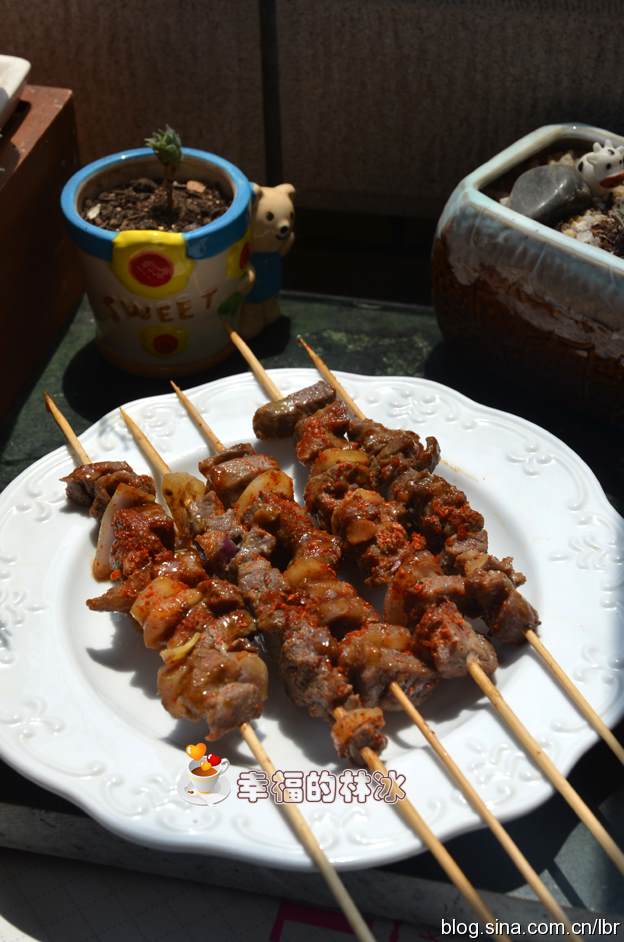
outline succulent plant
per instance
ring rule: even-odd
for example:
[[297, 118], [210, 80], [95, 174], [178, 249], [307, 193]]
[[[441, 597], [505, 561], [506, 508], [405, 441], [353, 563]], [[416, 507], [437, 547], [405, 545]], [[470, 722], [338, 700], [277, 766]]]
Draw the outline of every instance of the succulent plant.
[[181, 141], [179, 134], [172, 128], [167, 125], [165, 129], [156, 131], [149, 137], [145, 139], [145, 144], [152, 149], [162, 165], [167, 195], [167, 207], [169, 214], [173, 214], [173, 183], [182, 158]]

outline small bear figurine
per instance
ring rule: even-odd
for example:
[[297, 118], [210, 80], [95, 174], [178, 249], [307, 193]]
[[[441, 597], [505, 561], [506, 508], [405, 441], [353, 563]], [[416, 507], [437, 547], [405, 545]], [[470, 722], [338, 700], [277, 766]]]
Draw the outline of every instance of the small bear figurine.
[[280, 315], [277, 297], [281, 288], [282, 260], [294, 244], [294, 208], [292, 200], [296, 190], [290, 183], [283, 183], [275, 187], [266, 187], [253, 183], [254, 201], [254, 211], [251, 229], [251, 255], [250, 262], [255, 271], [255, 280], [242, 305], [239, 323], [239, 334], [248, 339], [260, 333], [264, 327], [276, 320]]
[[610, 139], [606, 139], [603, 147], [596, 141], [591, 151], [581, 157], [576, 166], [578, 170], [591, 188], [593, 194], [597, 196], [606, 196], [610, 189], [622, 182], [624, 178], [624, 146], [615, 147]]

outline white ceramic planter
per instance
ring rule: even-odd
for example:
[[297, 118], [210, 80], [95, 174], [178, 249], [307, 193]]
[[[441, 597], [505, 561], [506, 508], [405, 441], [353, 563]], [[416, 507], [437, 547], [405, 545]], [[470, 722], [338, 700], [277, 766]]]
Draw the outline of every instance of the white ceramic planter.
[[249, 231], [252, 191], [248, 180], [233, 164], [209, 153], [184, 148], [179, 176], [219, 183], [233, 201], [226, 212], [210, 224], [188, 233], [171, 233], [149, 230], [115, 232], [94, 226], [80, 217], [79, 210], [86, 197], [135, 177], [160, 177], [159, 165], [151, 150], [146, 148], [112, 155], [86, 166], [69, 180], [62, 193], [62, 208], [69, 223], [73, 240], [78, 245], [86, 277], [87, 291], [96, 319], [98, 345], [108, 360], [131, 372], [154, 376], [186, 375], [220, 361], [231, 350], [222, 318], [237, 326], [240, 306], [250, 282]]
[[616, 421], [624, 418], [624, 260], [594, 246], [587, 245], [505, 207], [483, 191], [506, 173], [513, 181], [531, 158], [556, 146], [574, 144], [590, 151], [592, 142], [610, 137], [616, 144], [624, 144], [624, 138], [603, 129], [577, 124], [546, 125], [526, 136], [468, 175], [454, 190], [438, 223], [433, 253], [433, 297], [440, 325], [446, 341], [479, 351], [487, 361], [508, 374], [511, 367], [522, 376], [548, 383], [548, 390], [599, 416]]
[[24, 87], [31, 68], [30, 62], [20, 57], [4, 55], [0, 55], [0, 130], [9, 120], [19, 100], [20, 95]]

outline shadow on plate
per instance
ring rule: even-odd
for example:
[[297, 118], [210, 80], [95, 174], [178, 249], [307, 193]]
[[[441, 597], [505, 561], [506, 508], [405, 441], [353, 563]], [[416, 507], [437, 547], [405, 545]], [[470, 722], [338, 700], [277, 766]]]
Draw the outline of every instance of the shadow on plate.
[[[86, 648], [87, 652], [94, 662], [102, 666], [118, 672], [132, 674], [130, 685], [139, 689], [151, 700], [158, 699], [157, 682], [157, 672], [162, 662], [157, 652], [147, 649], [143, 643], [142, 634], [130, 617], [121, 613], [109, 613], [114, 627], [114, 631], [110, 646], [104, 649]], [[104, 584], [104, 591], [108, 584]]]

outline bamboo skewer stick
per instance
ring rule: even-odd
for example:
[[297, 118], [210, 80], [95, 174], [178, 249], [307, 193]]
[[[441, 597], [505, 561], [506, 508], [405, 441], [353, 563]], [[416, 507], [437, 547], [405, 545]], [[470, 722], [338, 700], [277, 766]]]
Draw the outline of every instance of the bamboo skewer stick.
[[[202, 433], [208, 441], [213, 449], [218, 452], [224, 450], [224, 445], [213, 430], [204, 420], [200, 413], [198, 413], [197, 422]], [[183, 394], [179, 387], [172, 381], [170, 381], [171, 385], [179, 399], [184, 406]]]
[[[296, 804], [285, 801], [282, 807], [294, 832], [318, 868], [351, 927], [357, 939], [361, 942], [377, 942], [335, 869], [324, 852]], [[73, 430], [50, 396], [45, 392], [44, 397], [46, 406], [61, 429], [69, 445], [74, 451], [82, 464], [90, 463], [89, 455], [79, 441]], [[240, 733], [253, 755], [270, 779], [276, 770], [268, 754], [262, 745], [252, 725], [246, 722], [239, 726]], [[158, 467], [160, 473], [167, 473], [169, 469], [167, 465], [151, 443], [129, 416], [121, 409], [121, 414], [139, 446], [147, 452], [151, 461]]]
[[393, 682], [390, 686], [392, 693], [425, 738], [473, 808], [492, 832], [533, 891], [553, 918], [564, 925], [572, 939], [580, 939], [573, 931], [570, 921], [520, 849], [500, 822], [490, 810], [485, 802], [441, 743], [424, 718], [397, 683]]
[[347, 392], [337, 378], [327, 366], [320, 356], [309, 346], [300, 334], [296, 339], [309, 356], [317, 370], [328, 383], [333, 387], [337, 394], [345, 403], [357, 418], [362, 419], [366, 418], [364, 413]]
[[[449, 878], [483, 921], [495, 924], [493, 915], [470, 882], [441, 842], [429, 827], [409, 799], [397, 797], [397, 808], [406, 822], [416, 833], [438, 862]], [[205, 433], [206, 422], [200, 412], [183, 392], [175, 384], [171, 383], [184, 407], [198, 428]], [[371, 771], [379, 771], [383, 776], [388, 776], [388, 770], [377, 754], [371, 748], [365, 747], [361, 751], [362, 756]], [[346, 712], [338, 706], [333, 714], [336, 720]], [[236, 335], [241, 344], [246, 346], [240, 337]], [[393, 785], [393, 795], [398, 794]], [[262, 372], [262, 366], [258, 363], [259, 368]]]
[[[364, 942], [376, 942], [334, 867], [330, 862], [297, 805], [285, 799], [281, 806], [297, 836], [320, 871], [335, 898], [358, 938]], [[168, 465], [139, 426], [121, 407], [120, 412], [137, 445], [161, 476], [170, 472]], [[250, 723], [243, 723], [239, 728], [241, 734], [254, 756], [269, 778], [276, 772], [276, 768], [257, 736]]]
[[229, 335], [231, 341], [241, 354], [248, 364], [253, 373], [274, 400], [278, 400], [282, 398], [282, 394], [278, 388], [268, 376], [262, 365], [245, 342], [240, 336], [226, 321], [224, 325]]
[[[563, 911], [530, 863], [502, 825], [489, 809], [486, 804], [455, 762], [440, 743], [420, 712], [404, 693], [398, 683], [394, 682], [390, 686], [390, 691], [430, 745], [449, 774], [472, 807], [492, 832], [544, 906], [554, 919], [564, 925], [572, 937], [577, 938], [572, 931], [572, 926]], [[281, 392], [270, 380], [261, 364], [256, 360], [258, 370], [254, 374], [274, 400], [284, 398]], [[205, 423], [202, 416], [183, 393], [172, 383], [180, 400], [185, 406], [198, 426]], [[251, 353], [246, 343], [230, 329], [230, 337], [245, 358]]]
[[624, 854], [591, 810], [563, 775], [558, 770], [539, 744], [507, 703], [500, 692], [477, 663], [469, 657], [468, 666], [471, 675], [534, 762], [567, 802], [580, 819], [587, 827], [621, 873], [624, 874]]
[[90, 462], [90, 458], [71, 426], [50, 395], [44, 391], [44, 402], [47, 410], [53, 417], [55, 421], [61, 430], [66, 440], [77, 456], [81, 464], [86, 464]]
[[542, 659], [549, 670], [587, 721], [611, 749], [618, 759], [624, 764], [624, 747], [619, 741], [552, 654], [533, 629], [526, 629], [525, 635], [529, 643]]
[[[528, 629], [524, 632], [528, 642], [542, 659], [552, 675], [575, 705], [581, 714], [611, 749], [618, 759], [624, 764], [624, 747], [617, 739], [599, 715], [545, 645], [533, 629]], [[300, 336], [296, 339], [304, 349], [323, 378], [330, 384], [356, 417], [360, 419], [367, 418], [319, 355]]]

